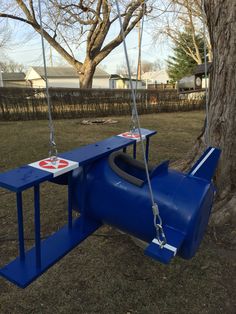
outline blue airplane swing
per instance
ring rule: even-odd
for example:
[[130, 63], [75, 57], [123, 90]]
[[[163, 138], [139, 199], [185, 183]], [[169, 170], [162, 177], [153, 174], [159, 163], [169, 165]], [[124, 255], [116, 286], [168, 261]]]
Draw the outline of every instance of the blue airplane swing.
[[[215, 190], [212, 180], [220, 154], [220, 149], [209, 147], [187, 174], [169, 168], [168, 160], [153, 168], [147, 165], [150, 138], [157, 132], [140, 128], [135, 99], [134, 97], [134, 111], [138, 125], [136, 129], [109, 138], [102, 141], [59, 154], [56, 151], [49, 102], [49, 117], [51, 129], [51, 155], [47, 158], [0, 174], [0, 187], [4, 188], [16, 193], [16, 199], [18, 223], [19, 256], [8, 264], [0, 269], [0, 275], [15, 284], [23, 288], [27, 286], [104, 224], [109, 224], [147, 243], [144, 253], [154, 259], [167, 264], [177, 255], [187, 260], [194, 256], [202, 240], [209, 218], [214, 198]], [[57, 184], [65, 184], [68, 188], [68, 221], [65, 226], [44, 240], [41, 240], [40, 205], [40, 184], [49, 180]], [[26, 252], [25, 247], [22, 193], [29, 188], [34, 188], [34, 204], [35, 246]], [[141, 141], [144, 157], [144, 163], [136, 160], [136, 143]], [[133, 145], [133, 157], [128, 156], [126, 149]], [[72, 214], [73, 209], [80, 212], [79, 218], [73, 219]], [[44, 59], [45, 71], [47, 65]]]

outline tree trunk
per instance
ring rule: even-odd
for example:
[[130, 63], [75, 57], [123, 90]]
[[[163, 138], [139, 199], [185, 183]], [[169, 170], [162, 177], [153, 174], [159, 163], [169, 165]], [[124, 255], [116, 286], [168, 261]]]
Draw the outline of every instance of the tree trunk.
[[[231, 0], [205, 0], [205, 8], [212, 47], [213, 57], [213, 65], [210, 75], [209, 98], [209, 137], [211, 146], [220, 147], [222, 151], [219, 165], [216, 173], [217, 199], [213, 220], [216, 223], [221, 223], [227, 219], [236, 219], [236, 2]], [[193, 156], [201, 152], [206, 144], [207, 134], [207, 128], [204, 128], [203, 133], [199, 137], [193, 151]]]
[[78, 71], [80, 84], [80, 88], [92, 88], [93, 77], [96, 69], [96, 65], [93, 61], [86, 59], [84, 62], [82, 67], [79, 67], [77, 71]]

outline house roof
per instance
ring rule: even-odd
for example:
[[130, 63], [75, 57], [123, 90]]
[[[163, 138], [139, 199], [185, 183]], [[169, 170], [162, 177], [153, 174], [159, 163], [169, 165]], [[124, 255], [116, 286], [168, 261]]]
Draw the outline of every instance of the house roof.
[[[57, 78], [55, 77], [66, 78], [73, 78], [78, 77], [78, 75], [76, 71], [73, 67], [47, 67], [47, 76], [53, 78], [51, 77]], [[96, 68], [96, 70], [94, 76], [95, 77], [110, 77], [110, 74], [99, 68]], [[42, 67], [38, 67], [36, 66], [31, 68], [35, 71], [43, 78], [45, 77], [44, 68]]]
[[25, 73], [21, 72], [11, 72], [7, 73], [2, 73], [2, 80], [5, 81], [24, 81], [25, 79]]
[[[121, 80], [125, 81], [128, 80], [129, 82], [130, 78], [127, 76], [126, 76], [115, 74], [111, 74], [110, 77], [111, 79], [116, 80]], [[131, 77], [131, 80], [134, 81], [143, 81], [135, 78], [135, 77]]]
[[[203, 63], [204, 64], [197, 65], [194, 69], [193, 74], [197, 75], [198, 74], [205, 74], [205, 64]], [[207, 73], [210, 71], [211, 65], [213, 63], [209, 62], [207, 64]]]

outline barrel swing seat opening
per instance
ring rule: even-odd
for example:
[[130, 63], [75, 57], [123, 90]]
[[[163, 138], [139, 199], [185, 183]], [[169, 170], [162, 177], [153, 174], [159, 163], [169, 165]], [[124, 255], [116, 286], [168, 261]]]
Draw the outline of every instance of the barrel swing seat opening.
[[[145, 183], [147, 179], [146, 178], [145, 164], [142, 162], [135, 159], [124, 153], [120, 152], [114, 152], [109, 156], [108, 161], [110, 167], [117, 175], [130, 183], [135, 185], [139, 187], [142, 187]], [[151, 173], [152, 169], [150, 166], [148, 167], [149, 173]]]

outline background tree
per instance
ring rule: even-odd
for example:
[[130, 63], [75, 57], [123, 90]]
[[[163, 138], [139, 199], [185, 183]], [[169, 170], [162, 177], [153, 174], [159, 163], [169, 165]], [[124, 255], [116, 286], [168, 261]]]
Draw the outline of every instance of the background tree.
[[0, 28], [0, 49], [1, 49], [5, 46], [7, 41], [7, 37], [3, 29]]
[[[209, 131], [210, 145], [220, 147], [222, 151], [221, 159], [216, 176], [216, 181], [218, 192], [218, 203], [215, 209], [214, 220], [217, 223], [236, 218], [236, 74], [236, 6], [235, 1], [229, 0], [205, 0], [205, 8], [213, 55], [212, 70], [210, 74], [209, 103]], [[192, 153], [193, 158], [198, 154], [206, 147], [207, 129], [203, 129], [203, 134], [199, 137]]]
[[6, 47], [10, 46], [11, 42], [11, 38], [12, 32], [7, 23], [4, 23], [4, 21], [0, 21], [0, 61], [4, 59], [5, 57], [5, 53], [4, 55], [5, 49]]
[[[187, 75], [191, 75], [194, 68], [197, 64], [196, 60], [192, 57], [190, 52], [195, 48], [191, 47], [192, 41], [192, 36], [191, 32], [187, 29], [183, 32], [178, 34], [178, 38], [177, 38], [175, 46], [173, 49], [173, 56], [170, 56], [167, 62], [168, 73], [171, 79], [175, 82]], [[196, 35], [195, 41], [199, 49], [199, 53], [202, 61], [204, 59], [204, 40], [200, 35]]]
[[[157, 60], [153, 62], [145, 60], [142, 60], [141, 63], [141, 69], [142, 73], [150, 72], [160, 70], [163, 66], [163, 65], [160, 60]], [[121, 65], [118, 66], [116, 70], [117, 74], [125, 76], [128, 76], [127, 66], [125, 61], [123, 61]], [[136, 77], [137, 73], [137, 60], [131, 59], [130, 62], [130, 66], [132, 75], [135, 77]]]
[[[92, 87], [92, 79], [97, 65], [115, 48], [121, 44], [123, 39], [118, 22], [118, 17], [113, 0], [82, 0], [78, 1], [72, 0], [50, 0], [48, 1], [41, 1], [43, 9], [43, 36], [47, 41], [69, 64], [75, 68], [79, 76], [80, 84], [81, 88], [88, 88]], [[40, 24], [38, 14], [37, 1], [33, 0], [16, 0], [12, 1], [1, 1], [0, 17], [11, 19], [22, 22], [32, 27], [38, 33], [40, 33]], [[131, 32], [146, 11], [146, 7], [143, 0], [136, 0], [134, 1], [124, 1], [120, 2], [120, 6], [123, 22], [123, 26], [125, 37]], [[115, 35], [113, 35], [116, 29]]]
[[[128, 71], [126, 61], [124, 60], [123, 62], [116, 67], [116, 73], [123, 76], [127, 76], [128, 78]], [[130, 59], [129, 61], [130, 65], [131, 75], [135, 77], [136, 77], [137, 73], [137, 61], [133, 60], [135, 59]]]
[[[170, 42], [176, 46], [182, 46], [185, 52], [195, 63], [200, 64], [203, 62], [202, 53], [201, 54], [202, 46], [201, 41], [199, 41], [199, 38], [203, 38], [203, 25], [206, 21], [205, 15], [201, 8], [201, 0], [166, 0], [163, 5], [158, 7], [154, 6], [153, 12], [157, 13], [164, 12], [158, 15], [159, 16], [157, 20], [154, 24], [154, 39], [157, 40], [164, 39], [166, 42], [167, 38]], [[208, 58], [210, 62], [212, 58], [211, 44], [207, 33], [206, 39], [208, 54]], [[182, 35], [186, 30], [189, 34], [188, 39], [183, 45], [183, 40]]]
[[0, 22], [0, 48], [2, 52], [4, 48], [8, 45], [9, 45], [11, 38], [11, 32], [10, 28], [6, 25], [7, 24], [2, 22], [4, 21]]
[[22, 64], [17, 63], [12, 60], [5, 61], [1, 61], [0, 59], [0, 68], [2, 72], [21, 72], [25, 71], [25, 66]]
[[142, 73], [150, 72], [155, 71], [161, 70], [161, 69], [163, 65], [161, 61], [157, 59], [156, 61], [152, 62], [146, 60], [142, 60], [141, 65]]

